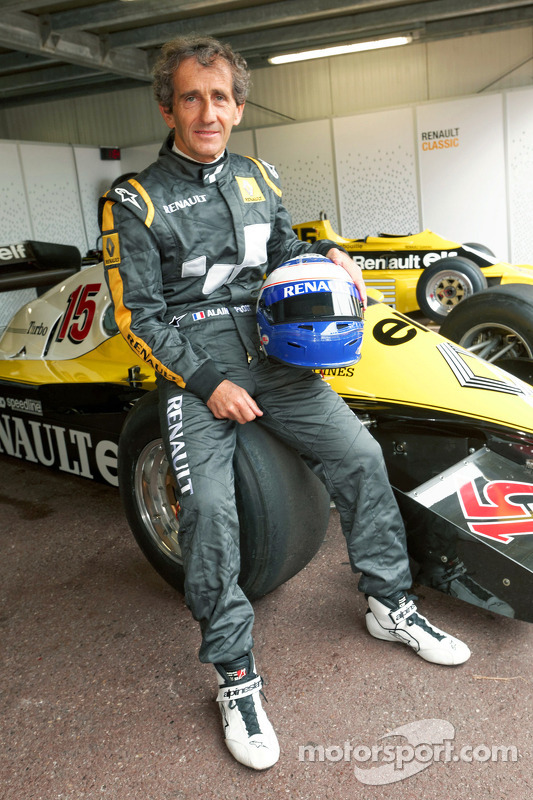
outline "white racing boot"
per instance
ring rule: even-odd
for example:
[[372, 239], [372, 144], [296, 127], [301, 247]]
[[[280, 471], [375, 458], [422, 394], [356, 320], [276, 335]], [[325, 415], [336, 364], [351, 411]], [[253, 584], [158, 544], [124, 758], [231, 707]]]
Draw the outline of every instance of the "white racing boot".
[[399, 592], [390, 597], [368, 597], [369, 608], [365, 617], [367, 629], [371, 635], [378, 639], [395, 642], [401, 642], [411, 647], [416, 653], [429, 662], [444, 665], [458, 665], [467, 661], [470, 656], [470, 651], [466, 644], [430, 624], [427, 619], [419, 614], [413, 599], [403, 592]]
[[253, 656], [249, 654], [224, 665], [218, 664], [214, 665], [218, 675], [219, 691], [217, 698], [222, 716], [226, 745], [236, 760], [249, 767], [258, 770], [264, 770], [274, 765], [279, 758], [280, 749], [275, 732], [262, 707], [260, 693], [263, 683], [262, 678], [256, 674]]

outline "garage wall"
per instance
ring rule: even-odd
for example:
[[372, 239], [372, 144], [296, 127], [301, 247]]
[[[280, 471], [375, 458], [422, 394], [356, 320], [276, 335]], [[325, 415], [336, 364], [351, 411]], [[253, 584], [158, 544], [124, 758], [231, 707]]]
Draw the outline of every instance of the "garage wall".
[[509, 219], [512, 262], [517, 263], [533, 263], [533, 92], [533, 88], [506, 94], [507, 171], [509, 190]]
[[[338, 232], [351, 237], [374, 235], [380, 231], [399, 233], [429, 228], [457, 240], [484, 242], [502, 259], [533, 264], [533, 234], [530, 223], [533, 207], [533, 87], [342, 117], [234, 131], [229, 147], [240, 154], [259, 155], [277, 166], [282, 176], [285, 203], [295, 222], [310, 221], [325, 212]], [[25, 239], [40, 239], [75, 245], [83, 252], [96, 246], [99, 235], [96, 212], [98, 198], [121, 173], [139, 171], [156, 158], [161, 141], [122, 149], [122, 161], [100, 161], [99, 148], [0, 140], [0, 156], [4, 167], [0, 197], [0, 244]]]

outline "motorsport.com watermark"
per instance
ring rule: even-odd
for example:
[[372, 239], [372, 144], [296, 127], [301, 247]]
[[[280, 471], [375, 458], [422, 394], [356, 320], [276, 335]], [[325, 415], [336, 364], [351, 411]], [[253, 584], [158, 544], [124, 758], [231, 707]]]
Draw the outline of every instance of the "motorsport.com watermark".
[[[450, 722], [440, 719], [428, 719], [409, 723], [389, 732], [380, 738], [380, 741], [395, 737], [402, 737], [404, 741], [398, 744], [354, 745], [347, 740], [343, 744], [325, 747], [321, 745], [309, 744], [298, 747], [298, 757], [299, 761], [322, 762], [356, 762], [354, 769], [355, 777], [361, 782], [368, 785], [383, 785], [404, 780], [424, 770], [434, 763], [457, 763], [514, 762], [518, 761], [519, 753], [515, 745], [503, 745], [469, 744], [458, 747], [452, 742], [455, 737], [455, 728]], [[357, 764], [367, 764], [363, 768]]]

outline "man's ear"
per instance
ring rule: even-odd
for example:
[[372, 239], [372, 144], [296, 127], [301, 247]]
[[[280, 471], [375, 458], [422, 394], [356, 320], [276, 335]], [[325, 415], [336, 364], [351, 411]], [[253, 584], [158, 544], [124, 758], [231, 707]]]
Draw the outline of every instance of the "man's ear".
[[238, 125], [241, 122], [244, 110], [245, 104], [244, 102], [243, 104], [236, 107], [234, 125]]
[[172, 114], [172, 109], [169, 109], [159, 104], [159, 108], [160, 112], [168, 127], [172, 130], [175, 126], [175, 122]]

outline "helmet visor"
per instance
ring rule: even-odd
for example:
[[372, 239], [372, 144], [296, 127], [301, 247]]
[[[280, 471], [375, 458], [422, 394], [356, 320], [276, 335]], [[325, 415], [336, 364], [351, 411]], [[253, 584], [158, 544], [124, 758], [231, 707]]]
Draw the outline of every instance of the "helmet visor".
[[353, 294], [346, 292], [328, 292], [320, 291], [285, 297], [271, 304], [268, 308], [268, 315], [273, 324], [310, 321], [315, 320], [327, 321], [341, 318], [345, 320], [363, 320], [363, 313], [359, 299]]

